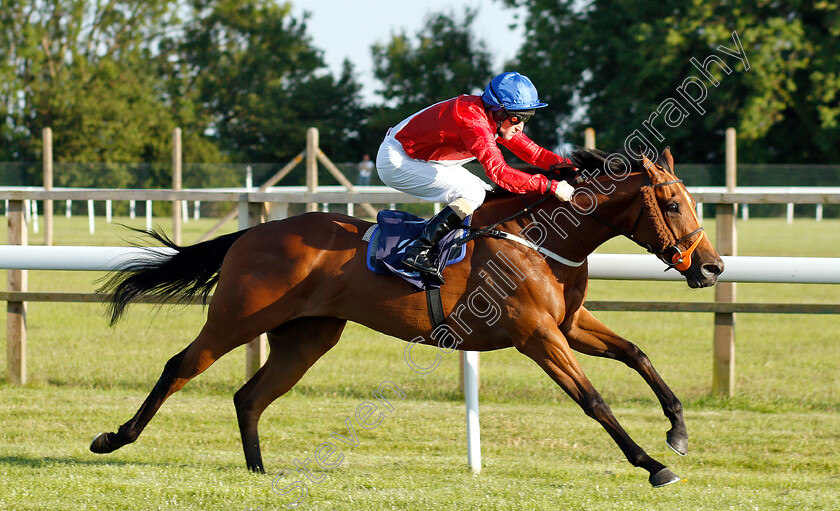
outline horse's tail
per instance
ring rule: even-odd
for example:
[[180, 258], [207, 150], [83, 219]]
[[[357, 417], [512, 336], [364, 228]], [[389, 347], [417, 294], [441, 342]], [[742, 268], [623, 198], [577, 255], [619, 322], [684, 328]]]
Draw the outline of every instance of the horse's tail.
[[155, 230], [146, 231], [138, 230], [176, 252], [174, 254], [151, 250], [143, 257], [136, 259], [118, 271], [114, 271], [96, 292], [100, 294], [113, 293], [107, 305], [111, 326], [119, 320], [127, 306], [132, 302], [144, 297], [152, 297], [162, 300], [173, 299], [177, 302], [185, 303], [193, 301], [198, 295], [204, 304], [212, 288], [217, 281], [223, 260], [230, 248], [248, 229], [189, 246], [178, 246], [163, 233]]

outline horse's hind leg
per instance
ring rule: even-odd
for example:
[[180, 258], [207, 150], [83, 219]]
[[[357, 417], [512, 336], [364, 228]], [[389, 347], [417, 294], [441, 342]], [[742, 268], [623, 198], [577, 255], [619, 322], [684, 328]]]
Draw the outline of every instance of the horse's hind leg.
[[101, 433], [95, 437], [90, 446], [90, 450], [95, 453], [108, 453], [135, 441], [163, 403], [168, 397], [179, 390], [191, 379], [198, 375], [219, 358], [237, 346], [244, 344], [247, 340], [223, 342], [218, 333], [218, 329], [207, 323], [198, 336], [190, 345], [167, 362], [157, 383], [132, 419], [120, 426], [116, 433]]
[[613, 439], [633, 466], [641, 467], [649, 472], [649, 481], [655, 488], [676, 482], [680, 479], [663, 465], [649, 456], [645, 451], [634, 442], [618, 422], [607, 405], [583, 372], [566, 340], [555, 327], [552, 332], [547, 326], [540, 336], [535, 335], [516, 348], [539, 364], [543, 369], [583, 410], [587, 415], [600, 423]]
[[247, 467], [254, 472], [264, 472], [259, 443], [258, 422], [261, 415], [268, 405], [292, 388], [317, 360], [337, 343], [346, 323], [343, 319], [327, 317], [311, 317], [292, 320], [269, 332], [270, 353], [265, 364], [234, 396], [234, 400]]
[[572, 348], [585, 354], [619, 360], [638, 372], [651, 388], [659, 400], [665, 415], [670, 421], [671, 427], [666, 436], [667, 445], [678, 454], [685, 456], [687, 452], [688, 437], [681, 403], [657, 372], [646, 355], [634, 344], [617, 335], [599, 321], [586, 308], [581, 308], [568, 332], [564, 332]]

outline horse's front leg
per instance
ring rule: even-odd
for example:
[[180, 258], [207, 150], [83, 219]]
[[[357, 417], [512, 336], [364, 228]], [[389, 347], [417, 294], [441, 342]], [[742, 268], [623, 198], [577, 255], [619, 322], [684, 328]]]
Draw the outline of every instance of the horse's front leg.
[[659, 400], [665, 415], [670, 421], [671, 427], [666, 436], [667, 445], [678, 454], [686, 456], [688, 439], [681, 403], [657, 372], [646, 355], [636, 345], [617, 335], [597, 319], [585, 308], [581, 307], [570, 323], [561, 325], [561, 329], [566, 337], [572, 349], [590, 355], [618, 360], [637, 371], [648, 384]]
[[599, 422], [614, 440], [632, 465], [643, 468], [649, 472], [649, 481], [655, 488], [676, 482], [680, 479], [662, 464], [652, 458], [632, 440], [616, 419], [608, 406], [600, 395], [594, 388], [579, 365], [566, 339], [554, 325], [549, 322], [541, 327], [537, 326], [533, 334], [525, 341], [517, 344], [517, 349], [537, 362], [543, 369], [584, 411], [590, 417]]

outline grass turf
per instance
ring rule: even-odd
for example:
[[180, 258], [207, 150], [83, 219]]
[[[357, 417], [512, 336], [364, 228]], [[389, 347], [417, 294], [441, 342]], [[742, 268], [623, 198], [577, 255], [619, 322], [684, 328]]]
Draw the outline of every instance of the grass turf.
[[[644, 472], [629, 465], [606, 433], [574, 404], [530, 361], [511, 349], [481, 355], [482, 474], [473, 475], [466, 466], [464, 411], [457, 385], [457, 356], [448, 356], [436, 371], [423, 377], [409, 370], [402, 357], [404, 344], [357, 325], [350, 325], [338, 346], [321, 359], [293, 390], [269, 407], [261, 422], [262, 447], [268, 475], [249, 474], [244, 467], [231, 395], [243, 382], [244, 350], [235, 350], [170, 398], [137, 442], [105, 457], [86, 451], [95, 432], [113, 429], [132, 416], [159, 375], [164, 363], [192, 339], [204, 319], [200, 306], [158, 310], [139, 304], [114, 330], [107, 327], [100, 305], [29, 303], [29, 384], [21, 388], [0, 383], [0, 509], [283, 509], [301, 493], [272, 493], [273, 477], [314, 456], [314, 450], [334, 433], [346, 433], [345, 421], [383, 380], [393, 381], [406, 393], [406, 400], [391, 400], [394, 408], [373, 431], [357, 427], [358, 446], [341, 446], [345, 458], [338, 469], [313, 473], [321, 484], [303, 481], [308, 492], [299, 509], [669, 509], [827, 509], [840, 499], [840, 462], [836, 455], [840, 431], [840, 348], [836, 316], [775, 315], [739, 315], [737, 326], [737, 395], [731, 399], [710, 398], [712, 322], [709, 314], [643, 313], [597, 313], [606, 324], [642, 347], [685, 405], [690, 438], [688, 458], [677, 457], [662, 442], [668, 426], [652, 393], [635, 373], [615, 362], [578, 356], [583, 367], [635, 441], [685, 479], [659, 491], [649, 488]], [[788, 227], [783, 220], [754, 219], [738, 225], [742, 255], [840, 256], [837, 221], [800, 220]], [[691, 291], [682, 283], [592, 282], [591, 299], [712, 299], [709, 290]], [[839, 286], [750, 285], [739, 285], [739, 299], [747, 301], [837, 302]], [[86, 272], [30, 272], [30, 290], [81, 291], [93, 289], [95, 274]], [[121, 229], [101, 225], [96, 236], [88, 236], [83, 218], [57, 223], [57, 243], [110, 245], [119, 242]], [[186, 239], [193, 239], [213, 222], [190, 223]], [[620, 239], [602, 251], [633, 251]]]

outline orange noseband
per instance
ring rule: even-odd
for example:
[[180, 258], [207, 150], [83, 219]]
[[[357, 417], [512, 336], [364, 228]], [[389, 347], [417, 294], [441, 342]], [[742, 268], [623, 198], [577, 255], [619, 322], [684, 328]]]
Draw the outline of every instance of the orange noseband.
[[681, 252], [677, 247], [677, 253], [674, 254], [671, 261], [674, 266], [674, 268], [680, 271], [685, 271], [691, 266], [691, 257], [694, 251], [697, 247], [705, 234], [704, 230], [685, 252]]

